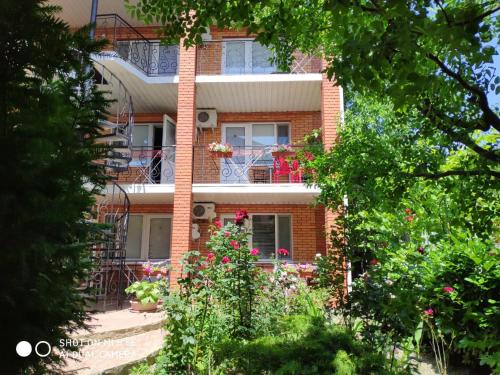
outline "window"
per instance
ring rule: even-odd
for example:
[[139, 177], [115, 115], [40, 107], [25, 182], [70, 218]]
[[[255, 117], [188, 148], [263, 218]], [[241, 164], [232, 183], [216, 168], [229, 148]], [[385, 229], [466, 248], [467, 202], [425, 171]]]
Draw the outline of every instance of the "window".
[[267, 74], [276, 72], [277, 68], [272, 61], [272, 52], [266, 47], [257, 42], [250, 40], [233, 39], [235, 40], [227, 40], [223, 42], [222, 67], [223, 74]]
[[139, 259], [143, 260], [150, 259], [170, 259], [170, 254], [171, 242], [172, 220], [170, 215], [130, 215], [126, 247], [126, 255], [127, 259]]
[[[287, 259], [291, 259], [292, 247], [292, 230], [291, 215], [283, 214], [249, 214], [252, 227], [252, 236], [249, 242], [250, 248], [260, 248], [260, 260], [268, 260], [277, 257], [277, 250], [280, 248], [286, 248], [289, 252]], [[224, 225], [230, 222], [234, 222], [234, 217], [231, 215], [221, 217]], [[279, 256], [282, 260], [285, 257]]]

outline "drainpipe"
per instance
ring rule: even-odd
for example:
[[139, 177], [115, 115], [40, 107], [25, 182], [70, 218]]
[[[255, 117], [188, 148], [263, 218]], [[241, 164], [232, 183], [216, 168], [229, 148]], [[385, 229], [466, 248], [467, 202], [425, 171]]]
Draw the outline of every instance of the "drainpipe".
[[92, 0], [90, 22], [92, 26], [91, 26], [89, 34], [90, 39], [93, 40], [95, 37], [95, 26], [97, 13], [98, 5], [98, 0]]

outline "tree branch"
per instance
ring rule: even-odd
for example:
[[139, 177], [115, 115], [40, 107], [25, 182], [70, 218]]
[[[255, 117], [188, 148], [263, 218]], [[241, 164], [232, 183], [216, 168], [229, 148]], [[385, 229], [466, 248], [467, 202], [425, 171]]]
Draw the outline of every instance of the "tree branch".
[[454, 22], [453, 24], [456, 26], [463, 26], [469, 24], [473, 22], [477, 22], [491, 15], [500, 10], [500, 6], [497, 6], [477, 16], [472, 19], [468, 20], [464, 20], [459, 22]]
[[489, 106], [487, 97], [486, 93], [476, 86], [473, 85], [466, 81], [467, 80], [458, 73], [453, 71], [445, 64], [435, 55], [431, 53], [428, 53], [427, 56], [430, 60], [437, 64], [444, 73], [451, 78], [455, 80], [464, 88], [472, 94], [476, 101], [474, 101], [483, 112], [482, 118], [486, 123], [494, 128], [498, 131], [500, 131], [500, 119], [493, 111]]
[[499, 164], [500, 160], [500, 156], [496, 150], [488, 150], [483, 148], [477, 144], [470, 138], [468, 134], [461, 134], [456, 132], [448, 123], [451, 119], [444, 114], [439, 112], [433, 108], [429, 99], [425, 100], [426, 105], [421, 108], [422, 114], [426, 117], [439, 129], [445, 133], [453, 140], [463, 144], [484, 158]]

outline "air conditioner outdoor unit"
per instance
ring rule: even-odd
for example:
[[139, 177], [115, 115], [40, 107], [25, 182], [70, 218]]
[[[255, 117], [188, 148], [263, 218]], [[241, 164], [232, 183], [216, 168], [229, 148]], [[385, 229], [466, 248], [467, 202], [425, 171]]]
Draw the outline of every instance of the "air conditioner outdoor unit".
[[198, 128], [216, 128], [217, 126], [217, 113], [215, 109], [198, 109], [196, 115], [196, 123]]
[[196, 219], [212, 219], [216, 217], [215, 208], [215, 204], [211, 203], [194, 203], [193, 208], [193, 217]]

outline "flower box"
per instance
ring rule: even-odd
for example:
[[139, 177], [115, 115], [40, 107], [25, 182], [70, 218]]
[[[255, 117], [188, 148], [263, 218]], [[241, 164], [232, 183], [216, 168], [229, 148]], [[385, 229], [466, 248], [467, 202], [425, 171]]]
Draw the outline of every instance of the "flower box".
[[272, 154], [273, 158], [288, 157], [294, 157], [296, 156], [296, 152], [294, 151], [274, 151], [270, 154]]
[[233, 151], [210, 151], [210, 155], [215, 158], [231, 158], [233, 155]]

